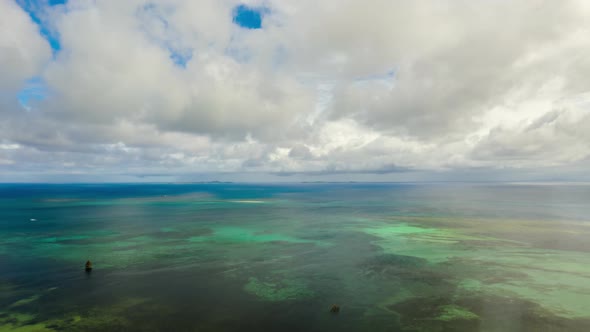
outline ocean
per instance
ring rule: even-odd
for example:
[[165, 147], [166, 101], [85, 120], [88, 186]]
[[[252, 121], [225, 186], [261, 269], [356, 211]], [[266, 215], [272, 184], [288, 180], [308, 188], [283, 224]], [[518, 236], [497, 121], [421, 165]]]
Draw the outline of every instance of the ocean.
[[[200, 184], [0, 184], [0, 331], [443, 331], [590, 331], [590, 185], [470, 184], [372, 184], [348, 183], [254, 184], [210, 183]], [[92, 261], [92, 272], [84, 271], [86, 260]], [[330, 312], [335, 304], [340, 311]]]

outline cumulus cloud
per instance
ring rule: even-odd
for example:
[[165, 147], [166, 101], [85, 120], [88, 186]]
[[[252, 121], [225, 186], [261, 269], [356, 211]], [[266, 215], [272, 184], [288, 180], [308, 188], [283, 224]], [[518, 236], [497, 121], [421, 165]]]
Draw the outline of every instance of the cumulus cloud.
[[25, 80], [39, 73], [51, 57], [51, 50], [48, 43], [41, 37], [36, 26], [25, 12], [13, 1], [2, 1], [0, 4], [1, 21], [0, 19], [0, 66], [1, 70], [0, 81], [0, 88], [3, 96], [10, 93], [15, 94], [17, 89], [23, 86]]
[[481, 141], [477, 144], [472, 153], [472, 158], [476, 160], [482, 160], [508, 166], [527, 166], [531, 167], [538, 166], [552, 166], [577, 162], [590, 156], [590, 147], [588, 143], [590, 136], [590, 112], [573, 108], [556, 109], [545, 114], [536, 119], [522, 123], [514, 128], [496, 127]]
[[[33, 9], [43, 16], [37, 23], [16, 1], [0, 1], [0, 117], [0, 168], [12, 173], [35, 174], [43, 170], [76, 174], [115, 174], [123, 168], [127, 174], [235, 174], [236, 179], [248, 179], [250, 173], [264, 174], [356, 177], [373, 174], [375, 179], [403, 179], [411, 174], [456, 174], [471, 169], [483, 170], [484, 178], [495, 172], [518, 174], [524, 170], [533, 170], [542, 178], [543, 170], [580, 168], [590, 157], [590, 101], [587, 92], [590, 63], [590, 8], [584, 1], [533, 1], [518, 3], [506, 1], [430, 1], [426, 2], [333, 0], [288, 2], [275, 0], [227, 1], [152, 0], [104, 1], [71, 0], [56, 7], [42, 1]], [[262, 12], [261, 29], [244, 29], [231, 17], [240, 4]], [[42, 87], [41, 97], [23, 99], [32, 79]], [[43, 29], [51, 32], [51, 38], [59, 38], [59, 50], [49, 40]]]

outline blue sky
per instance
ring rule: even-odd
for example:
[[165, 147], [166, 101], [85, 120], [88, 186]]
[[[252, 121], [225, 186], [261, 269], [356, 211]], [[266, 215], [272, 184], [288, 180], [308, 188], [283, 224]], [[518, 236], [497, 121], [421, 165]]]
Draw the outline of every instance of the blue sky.
[[48, 42], [54, 53], [58, 52], [61, 48], [59, 38], [59, 34], [51, 29], [50, 23], [46, 17], [46, 12], [47, 7], [62, 5], [66, 4], [68, 0], [51, 0], [47, 1], [39, 0], [17, 0], [18, 3], [25, 12], [29, 15], [31, 19], [39, 28], [40, 33]]
[[233, 21], [241, 27], [248, 29], [260, 29], [262, 26], [262, 22], [265, 9], [261, 8], [250, 7], [246, 5], [242, 4], [237, 6], [233, 9]]
[[[39, 0], [18, 0], [17, 2], [24, 11], [28, 14], [32, 21], [37, 25], [40, 35], [47, 41], [51, 48], [54, 56], [60, 51], [61, 47], [58, 33], [52, 30], [50, 23], [46, 17], [47, 13], [46, 8], [66, 4], [68, 0], [51, 0], [47, 1]], [[44, 100], [48, 93], [46, 85], [41, 77], [31, 77], [25, 82], [24, 86], [17, 96], [18, 102], [27, 110], [31, 110], [32, 104], [36, 101]]]
[[46, 98], [48, 93], [47, 88], [45, 84], [42, 79], [38, 77], [34, 77], [26, 81], [24, 88], [18, 93], [17, 98], [19, 102], [26, 110], [30, 111], [32, 108], [35, 102], [41, 101]]

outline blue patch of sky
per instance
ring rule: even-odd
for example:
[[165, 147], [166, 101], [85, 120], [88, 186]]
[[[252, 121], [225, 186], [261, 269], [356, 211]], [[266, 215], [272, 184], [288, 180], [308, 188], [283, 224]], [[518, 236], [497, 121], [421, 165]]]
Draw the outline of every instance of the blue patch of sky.
[[193, 54], [192, 49], [190, 50], [185, 50], [182, 53], [168, 48], [170, 52], [170, 57], [173, 62], [178, 66], [184, 68], [186, 68], [187, 63], [192, 59]]
[[[52, 29], [47, 15], [47, 11], [49, 7], [61, 5], [65, 5], [68, 0], [16, 0], [17, 4], [28, 14], [31, 19], [38, 27], [41, 36], [46, 39], [51, 48], [54, 57], [62, 49], [58, 33]], [[16, 97], [20, 105], [27, 111], [32, 111], [34, 103], [46, 99], [49, 93], [47, 86], [43, 79], [36, 76], [27, 80], [22, 90], [18, 93]]]
[[[262, 23], [264, 16], [269, 13], [269, 9], [264, 7], [251, 7], [241, 4], [233, 8], [232, 15], [233, 23], [245, 29], [253, 30], [262, 28]], [[233, 46], [234, 36], [230, 42], [230, 46], [225, 49], [225, 55], [229, 56], [238, 62], [243, 63], [249, 62], [252, 57], [252, 51], [246, 47], [237, 47]], [[284, 57], [283, 50], [278, 50], [275, 59], [273, 59], [273, 65], [278, 66], [283, 61]]]
[[49, 23], [46, 18], [46, 11], [47, 7], [67, 4], [67, 0], [17, 0], [17, 2], [24, 11], [29, 15], [31, 19], [39, 28], [41, 36], [46, 39], [51, 47], [54, 56], [61, 48], [61, 44], [57, 32], [53, 31]]
[[[166, 16], [172, 9], [157, 5], [152, 3], [148, 3], [142, 7], [138, 14], [140, 20], [145, 21], [144, 32], [152, 39], [169, 52], [169, 57], [175, 65], [184, 68], [186, 68], [187, 63], [193, 58], [194, 49], [189, 47], [183, 46], [179, 36], [172, 25], [166, 18]], [[151, 26], [159, 26], [164, 33], [163, 35], [155, 29], [155, 31]]]
[[250, 29], [259, 29], [262, 27], [262, 23], [263, 17], [268, 11], [265, 7], [250, 7], [242, 4], [237, 6], [233, 10], [233, 22], [239, 26], [243, 28]]
[[17, 95], [17, 99], [21, 106], [27, 111], [31, 111], [35, 102], [40, 101], [46, 98], [48, 94], [48, 90], [46, 85], [42, 78], [38, 77], [29, 79], [25, 84], [25, 86]]

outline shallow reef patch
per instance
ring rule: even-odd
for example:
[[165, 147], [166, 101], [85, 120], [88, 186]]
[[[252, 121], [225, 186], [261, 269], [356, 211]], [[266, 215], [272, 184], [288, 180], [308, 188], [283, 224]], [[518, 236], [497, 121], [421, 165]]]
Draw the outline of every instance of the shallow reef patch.
[[244, 288], [245, 291], [267, 301], [277, 301], [298, 300], [312, 297], [314, 294], [308, 287], [306, 283], [300, 280], [294, 279], [273, 279], [261, 280], [255, 277], [250, 277]]

